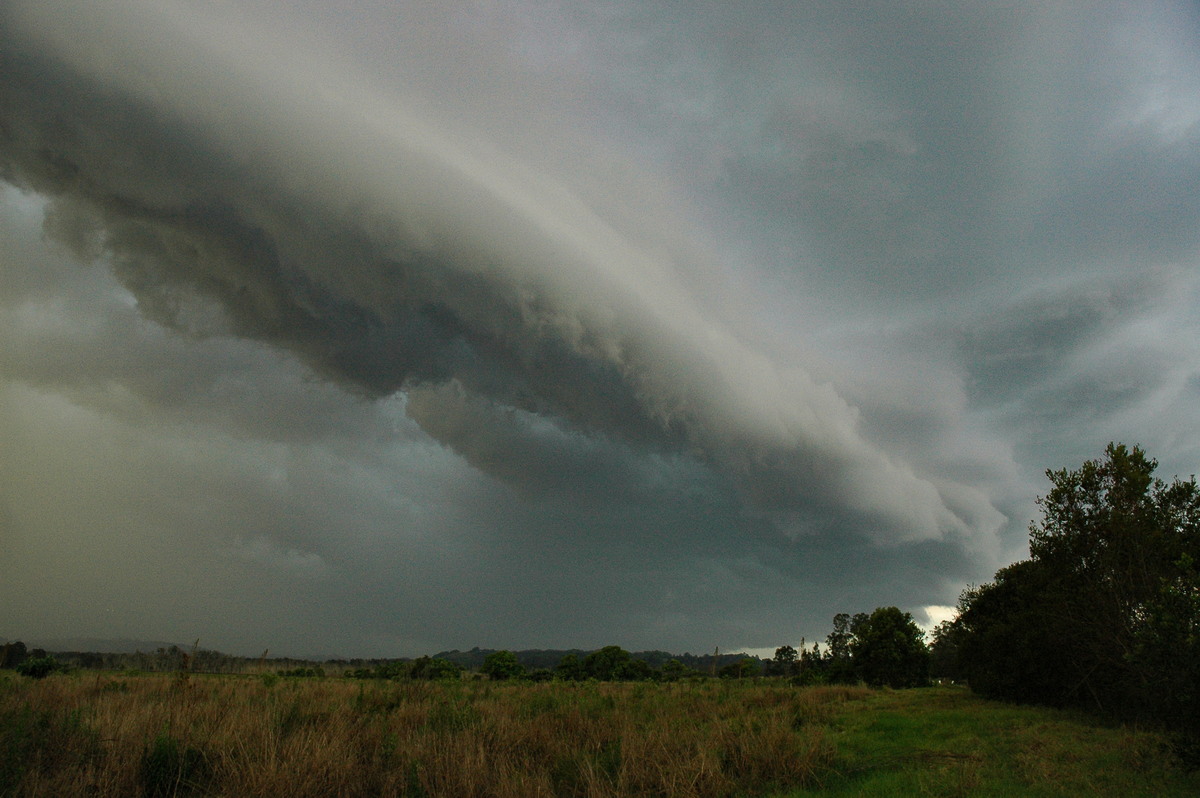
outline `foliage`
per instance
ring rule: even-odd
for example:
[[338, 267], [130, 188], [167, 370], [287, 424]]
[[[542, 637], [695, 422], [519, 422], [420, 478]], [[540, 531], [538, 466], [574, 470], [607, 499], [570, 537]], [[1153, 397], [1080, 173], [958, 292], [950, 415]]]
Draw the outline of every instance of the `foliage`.
[[6, 643], [0, 649], [0, 668], [14, 669], [20, 665], [28, 656], [28, 652], [25, 643], [18, 641]]
[[579, 658], [576, 654], [571, 653], [563, 656], [559, 663], [555, 669], [555, 676], [559, 679], [565, 681], [584, 681], [587, 677], [587, 672]]
[[959, 664], [959, 650], [963, 635], [962, 625], [955, 619], [941, 621], [933, 630], [929, 647], [930, 655], [930, 676], [935, 679], [955, 682], [963, 678]]
[[514, 653], [506, 650], [492, 652], [487, 656], [481, 669], [481, 673], [493, 680], [503, 680], [520, 678], [525, 672], [525, 668], [518, 662]]
[[[347, 671], [346, 675], [351, 678], [393, 680], [430, 680], [457, 679], [461, 677], [463, 670], [459, 665], [443, 658], [424, 656], [413, 660], [392, 660], [381, 662], [372, 668], [358, 668]], [[295, 669], [289, 672], [281, 672], [281, 675], [300, 675], [325, 676], [324, 668]]]
[[924, 635], [909, 613], [901, 612], [897, 607], [880, 607], [865, 618], [857, 618], [853, 628], [853, 636], [849, 646], [855, 672], [860, 679], [870, 685], [898, 688], [923, 686], [929, 681], [929, 654], [924, 642]]
[[833, 630], [827, 637], [827, 650], [823, 670], [828, 681], [839, 683], [853, 683], [859, 679], [852, 661], [852, 647], [855, 627], [866, 618], [865, 614], [859, 613], [852, 618], [848, 613], [837, 613], [833, 619]]
[[1053, 490], [1039, 501], [1044, 518], [1030, 527], [1030, 559], [1000, 570], [993, 583], [965, 592], [960, 601], [958, 659], [973, 689], [992, 697], [1057, 705], [1074, 705], [1120, 717], [1163, 721], [1194, 737], [1200, 715], [1197, 699], [1197, 630], [1200, 584], [1194, 564], [1200, 557], [1200, 493], [1194, 480], [1167, 483], [1152, 476], [1158, 465], [1139, 448], [1110, 443], [1101, 459], [1086, 462], [1077, 470], [1046, 471]]
[[629, 652], [616, 645], [610, 645], [589, 653], [583, 660], [583, 667], [588, 677], [603, 681], [621, 680], [631, 662], [631, 656]]
[[462, 668], [454, 663], [442, 658], [433, 658], [424, 656], [410, 662], [407, 672], [408, 678], [430, 680], [457, 679], [461, 677]]
[[1200, 587], [1195, 562], [1185, 554], [1177, 565], [1179, 575], [1171, 580], [1164, 579], [1157, 595], [1142, 608], [1141, 622], [1135, 632], [1131, 662], [1145, 680], [1144, 694], [1152, 711], [1178, 733], [1178, 746], [1191, 765], [1200, 767]]
[[38, 656], [23, 660], [16, 668], [16, 673], [35, 679], [42, 679], [54, 672], [64, 670], [54, 657], [46, 656]]
[[284, 669], [276, 672], [278, 676], [285, 678], [324, 678], [326, 674], [324, 669], [320, 667], [296, 667], [298, 668]]
[[829, 683], [848, 684], [864, 682], [873, 686], [914, 687], [926, 685], [929, 678], [930, 656], [922, 631], [910, 615], [895, 607], [879, 607], [871, 613], [839, 613], [833, 617], [833, 631], [827, 636], [825, 653], [821, 653], [815, 643], [811, 651], [802, 650], [797, 657], [797, 683], [804, 685]]
[[759, 666], [757, 660], [750, 658], [744, 658], [736, 662], [726, 665], [719, 669], [718, 674], [721, 678], [737, 678], [737, 679], [753, 677], [759, 675]]
[[789, 644], [776, 649], [773, 659], [769, 662], [769, 675], [788, 677], [795, 675], [798, 662], [798, 651]]
[[690, 671], [677, 659], [671, 659], [664, 663], [660, 671], [660, 680], [667, 682], [674, 682], [684, 678]]

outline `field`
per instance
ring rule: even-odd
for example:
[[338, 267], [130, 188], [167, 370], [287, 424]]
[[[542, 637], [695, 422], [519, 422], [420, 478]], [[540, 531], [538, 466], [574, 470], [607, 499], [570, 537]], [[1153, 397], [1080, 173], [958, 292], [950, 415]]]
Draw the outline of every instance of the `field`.
[[80, 671], [36, 680], [0, 674], [0, 796], [454, 796], [674, 796], [961, 795], [998, 796], [1192, 796], [1200, 794], [1200, 776], [1177, 770], [1158, 735], [1106, 726], [1072, 714], [988, 703], [957, 687], [887, 692], [855, 687], [796, 688], [767, 680], [660, 684], [451, 682], [393, 682], [237, 676], [100, 674]]

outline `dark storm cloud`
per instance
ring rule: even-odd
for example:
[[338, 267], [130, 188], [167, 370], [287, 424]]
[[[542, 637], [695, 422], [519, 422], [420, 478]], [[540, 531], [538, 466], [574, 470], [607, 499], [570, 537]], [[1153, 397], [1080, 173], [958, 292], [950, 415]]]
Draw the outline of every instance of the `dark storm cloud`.
[[704, 4], [177, 2], [0, 0], [0, 178], [0, 263], [0, 565], [0, 615], [41, 634], [193, 639], [249, 653], [421, 654], [456, 646], [766, 647], [824, 635], [832, 614], [894, 603], [919, 615], [1021, 554], [1045, 467], [1073, 467], [1115, 438], [1145, 444], [1167, 473], [1191, 473], [1200, 461], [1198, 207], [1190, 197], [1199, 102], [1195, 12], [1184, 5]]
[[596, 214], [567, 188], [474, 145], [448, 143], [420, 117], [396, 108], [384, 128], [350, 104], [310, 96], [310, 86], [199, 43], [169, 14], [151, 16], [150, 35], [138, 36], [121, 18], [140, 9], [124, 3], [101, 23], [77, 31], [59, 9], [16, 5], [8, 13], [2, 102], [4, 175], [15, 183], [61, 199], [48, 226], [84, 251], [99, 246], [148, 318], [187, 329], [189, 317], [218, 309], [233, 333], [287, 347], [320, 374], [373, 397], [447, 383], [488, 401], [412, 403], [418, 423], [480, 467], [512, 480], [536, 479], [537, 472], [485, 453], [492, 403], [560, 420], [587, 435], [615, 437], [658, 452], [693, 452], [738, 482], [754, 505], [795, 516], [794, 532], [807, 529], [806, 514], [855, 514], [883, 540], [990, 534], [999, 516], [943, 498], [936, 486], [876, 449], [856, 432], [855, 412], [827, 385], [814, 384], [800, 369], [781, 369], [710, 321], [682, 282], [692, 265], [666, 241], [638, 238]]

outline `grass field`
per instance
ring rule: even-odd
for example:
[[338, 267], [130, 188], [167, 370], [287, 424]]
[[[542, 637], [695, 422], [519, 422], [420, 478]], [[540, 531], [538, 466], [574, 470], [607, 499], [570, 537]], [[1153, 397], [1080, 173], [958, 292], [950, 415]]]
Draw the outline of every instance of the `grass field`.
[[1101, 725], [1072, 714], [989, 703], [957, 688], [878, 692], [856, 687], [796, 688], [768, 681], [632, 684], [362, 682], [342, 679], [283, 679], [190, 675], [126, 675], [80, 672], [35, 680], [0, 675], [0, 796], [156, 796], [183, 795], [264, 796], [629, 796], [996, 795], [1183, 796], [1200, 794], [1200, 778], [1178, 771], [1157, 735]]

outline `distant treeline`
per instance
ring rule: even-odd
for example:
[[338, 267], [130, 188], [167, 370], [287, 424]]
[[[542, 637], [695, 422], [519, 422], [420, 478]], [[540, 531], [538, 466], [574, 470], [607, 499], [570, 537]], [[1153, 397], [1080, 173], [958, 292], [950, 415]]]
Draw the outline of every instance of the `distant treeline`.
[[[14, 669], [30, 658], [52, 658], [63, 668], [155, 672], [173, 672], [183, 670], [200, 673], [244, 674], [249, 673], [274, 673], [285, 676], [337, 676], [341, 675], [426, 678], [427, 664], [432, 661], [451, 664], [455, 673], [481, 672], [489, 656], [499, 653], [494, 649], [473, 648], [467, 651], [452, 650], [417, 658], [337, 658], [320, 660], [271, 657], [245, 657], [197, 647], [165, 646], [145, 652], [46, 651], [42, 649], [29, 649], [19, 640], [0, 645], [0, 668]], [[689, 653], [678, 655], [656, 650], [624, 654], [631, 660], [645, 665], [652, 671], [673, 660], [690, 673], [716, 675], [734, 668], [746, 673], [762, 674], [771, 671], [770, 661], [742, 653], [696, 655]], [[511, 652], [524, 671], [531, 674], [555, 669], [563, 660], [572, 657], [582, 661], [594, 651], [581, 649], [548, 650], [532, 649]]]
[[162, 646], [151, 652], [27, 652], [23, 642], [5, 644], [0, 667], [17, 668], [31, 656], [44, 660], [37, 670], [38, 675], [69, 668], [154, 672], [182, 672], [233, 674], [251, 673], [292, 678], [339, 676], [367, 679], [433, 680], [471, 676], [496, 680], [565, 681], [676, 681], [681, 679], [783, 677], [797, 684], [856, 683], [902, 687], [919, 686], [928, 683], [930, 656], [921, 631], [908, 614], [889, 606], [869, 614], [837, 615], [823, 651], [820, 645], [780, 646], [770, 660], [743, 653], [675, 654], [659, 650], [630, 652], [614, 644], [593, 650], [574, 649], [513, 651], [476, 648], [465, 651], [453, 650], [416, 658], [331, 659], [318, 661], [289, 658], [240, 657], [198, 647]]

